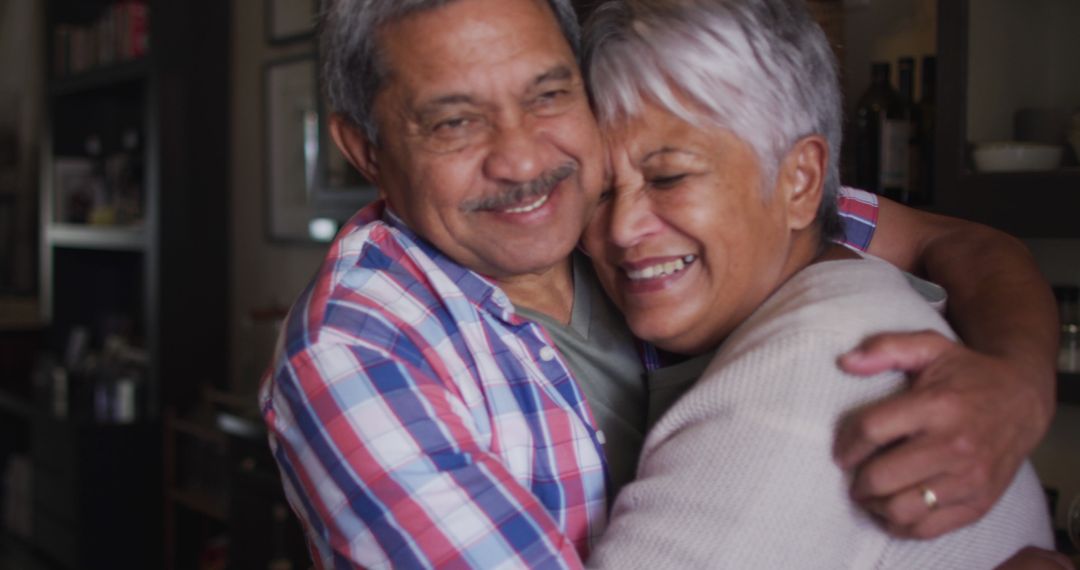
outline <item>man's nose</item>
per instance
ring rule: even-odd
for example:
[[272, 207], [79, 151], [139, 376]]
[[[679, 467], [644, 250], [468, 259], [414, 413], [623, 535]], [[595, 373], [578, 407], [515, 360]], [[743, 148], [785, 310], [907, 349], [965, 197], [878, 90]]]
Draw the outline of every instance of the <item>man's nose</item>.
[[542, 134], [525, 120], [514, 124], [501, 126], [494, 131], [489, 152], [484, 163], [485, 173], [489, 178], [505, 182], [518, 183], [532, 181], [541, 175], [545, 170], [544, 152], [545, 146]]

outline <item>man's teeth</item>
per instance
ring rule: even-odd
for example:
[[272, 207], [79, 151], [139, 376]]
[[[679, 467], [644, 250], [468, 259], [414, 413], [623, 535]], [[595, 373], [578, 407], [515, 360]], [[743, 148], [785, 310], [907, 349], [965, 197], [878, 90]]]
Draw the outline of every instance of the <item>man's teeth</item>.
[[523, 206], [504, 210], [505, 213], [518, 214], [531, 212], [543, 206], [547, 201], [550, 195], [550, 194], [541, 197], [533, 203]]
[[688, 255], [676, 260], [639, 269], [627, 271], [627, 275], [632, 281], [657, 278], [668, 276], [683, 270], [697, 259], [695, 255]]

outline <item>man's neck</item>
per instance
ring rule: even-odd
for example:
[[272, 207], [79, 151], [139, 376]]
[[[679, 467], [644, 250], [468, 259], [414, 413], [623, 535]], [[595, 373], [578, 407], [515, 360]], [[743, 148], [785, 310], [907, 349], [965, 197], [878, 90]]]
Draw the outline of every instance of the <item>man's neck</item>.
[[538, 272], [497, 279], [499, 285], [517, 307], [528, 309], [545, 314], [561, 323], [568, 324], [572, 313], [574, 296], [573, 271], [571, 257], [548, 269]]

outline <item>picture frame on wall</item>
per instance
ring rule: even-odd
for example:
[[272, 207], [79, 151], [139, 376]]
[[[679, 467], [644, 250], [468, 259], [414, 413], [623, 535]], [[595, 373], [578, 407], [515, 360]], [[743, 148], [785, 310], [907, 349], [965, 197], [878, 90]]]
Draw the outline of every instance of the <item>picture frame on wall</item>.
[[318, 130], [317, 69], [316, 58], [312, 55], [300, 55], [269, 61], [264, 68], [264, 154], [265, 221], [268, 238], [272, 241], [289, 242], [310, 242], [309, 223], [313, 216], [311, 193], [315, 185], [315, 174], [312, 167], [313, 161], [312, 135]]
[[264, 70], [264, 108], [265, 118], [264, 149], [265, 222], [268, 239], [275, 242], [304, 243], [323, 243], [332, 240], [338, 228], [359, 209], [377, 198], [377, 191], [359, 175], [338, 150], [328, 132], [327, 124], [329, 109], [319, 90], [317, 56], [312, 53], [278, 59], [267, 63]]
[[320, 89], [319, 114], [318, 150], [315, 167], [315, 188], [312, 197], [316, 215], [343, 222], [364, 206], [378, 199], [378, 190], [360, 174], [345, 157], [331, 137], [328, 126], [328, 121], [331, 111], [323, 89]]
[[320, 4], [319, 0], [264, 0], [266, 33], [267, 41], [272, 44], [282, 44], [312, 38], [316, 30], [317, 11]]

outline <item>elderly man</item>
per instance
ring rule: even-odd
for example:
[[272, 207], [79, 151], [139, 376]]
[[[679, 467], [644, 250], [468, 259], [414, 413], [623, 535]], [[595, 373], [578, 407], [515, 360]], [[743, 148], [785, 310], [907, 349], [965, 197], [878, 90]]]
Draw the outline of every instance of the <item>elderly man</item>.
[[[334, 140], [353, 164], [379, 188], [383, 201], [357, 214], [334, 241], [323, 267], [291, 311], [260, 399], [289, 500], [303, 523], [318, 567], [388, 566], [578, 567], [603, 527], [610, 494], [632, 474], [644, 427], [643, 348], [641, 352], [599, 289], [586, 262], [569, 257], [604, 185], [605, 156], [576, 61], [577, 23], [567, 0], [338, 0], [329, 8], [322, 32]], [[926, 371], [914, 390], [856, 418], [838, 437], [837, 460], [845, 468], [859, 467], [852, 494], [906, 535], [936, 534], [971, 521], [988, 509], [1047, 426], [1052, 408], [1053, 305], [1021, 247], [997, 233], [883, 204], [871, 251], [907, 268], [920, 268], [950, 289], [959, 328], [979, 354], [930, 335], [876, 339], [844, 364], [867, 373], [893, 366]], [[912, 500], [912, 487], [931, 482], [940, 497], [914, 517], [896, 514]], [[878, 208], [852, 200], [848, 209], [872, 229]], [[1020, 303], [1011, 291], [1017, 286], [1033, 292]], [[906, 444], [875, 452], [907, 436]], [[1014, 419], [997, 415], [1001, 410], [1016, 410]]]

